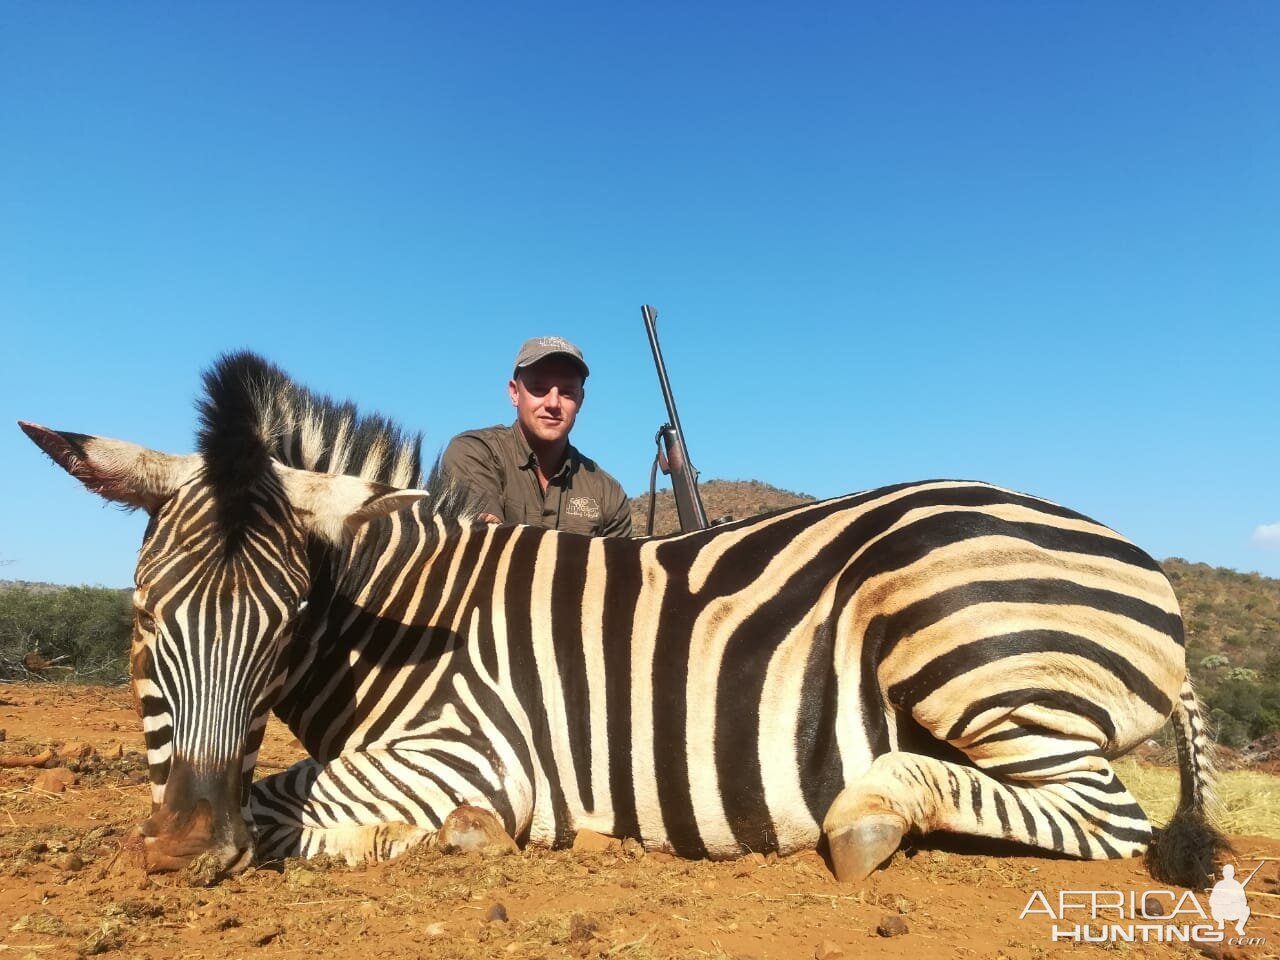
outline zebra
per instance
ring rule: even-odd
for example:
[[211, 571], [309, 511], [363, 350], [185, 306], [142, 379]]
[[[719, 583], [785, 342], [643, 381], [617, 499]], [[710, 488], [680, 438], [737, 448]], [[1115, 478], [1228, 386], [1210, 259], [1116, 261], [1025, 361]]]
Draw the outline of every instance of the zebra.
[[[206, 372], [196, 453], [177, 456], [110, 439], [20, 424], [36, 445], [95, 494], [150, 514], [137, 564], [130, 674], [149, 758], [153, 813], [141, 826], [148, 870], [176, 869], [209, 855], [224, 876], [271, 857], [328, 853], [351, 862], [387, 860], [422, 842], [563, 847], [584, 827], [694, 859], [823, 848], [838, 880], [859, 882], [885, 863], [907, 836], [938, 831], [1007, 841], [1084, 859], [1146, 856], [1155, 877], [1189, 886], [1206, 883], [1227, 841], [1211, 823], [1211, 741], [1186, 673], [1179, 603], [1156, 562], [1114, 531], [1052, 502], [981, 482], [940, 480], [891, 485], [666, 538], [608, 541], [524, 526], [480, 524], [464, 490], [421, 464], [421, 437], [307, 390], [256, 354], [225, 354]], [[1176, 816], [1158, 835], [1109, 762], [1149, 737], [1173, 716], [1182, 786]], [[257, 753], [272, 710], [303, 743], [309, 758], [254, 783]]]

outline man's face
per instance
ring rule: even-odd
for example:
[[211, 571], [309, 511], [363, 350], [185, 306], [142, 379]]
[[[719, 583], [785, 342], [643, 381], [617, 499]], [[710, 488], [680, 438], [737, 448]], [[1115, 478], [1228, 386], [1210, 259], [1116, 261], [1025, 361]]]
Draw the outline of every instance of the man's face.
[[509, 381], [509, 392], [520, 423], [527, 437], [547, 443], [554, 443], [566, 439], [571, 431], [584, 398], [583, 378], [580, 370], [573, 362], [562, 357], [553, 356], [546, 358], [519, 372], [517, 378]]

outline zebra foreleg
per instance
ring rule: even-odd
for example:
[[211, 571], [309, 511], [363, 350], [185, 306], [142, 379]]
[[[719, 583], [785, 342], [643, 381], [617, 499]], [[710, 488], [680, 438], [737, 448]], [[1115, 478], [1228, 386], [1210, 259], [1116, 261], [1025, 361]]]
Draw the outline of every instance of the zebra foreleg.
[[325, 765], [307, 759], [280, 773], [256, 782], [251, 793], [251, 812], [257, 832], [256, 857], [259, 862], [293, 856], [308, 858], [324, 854], [339, 857], [350, 864], [390, 860], [415, 846], [441, 836], [449, 850], [469, 852], [510, 852], [516, 846], [484, 797], [468, 797], [422, 771], [422, 757], [389, 749], [346, 754]]
[[339, 857], [350, 864], [390, 860], [425, 842], [433, 842], [444, 852], [488, 856], [498, 856], [518, 853], [518, 847], [492, 812], [465, 804], [451, 812], [438, 831], [401, 823], [391, 823], [329, 827], [304, 827], [277, 823], [260, 827], [257, 858], [260, 862], [295, 857], [309, 858], [323, 854]]
[[350, 865], [386, 861], [397, 857], [434, 836], [436, 831], [401, 823], [383, 823], [332, 827], [292, 827], [282, 824], [272, 824], [260, 830], [255, 859], [259, 864], [291, 857], [311, 858], [326, 855], [341, 859]]
[[336, 790], [333, 771], [313, 760], [305, 760], [284, 771], [256, 782], [251, 792], [251, 811], [257, 834], [254, 857], [259, 863], [291, 857], [312, 858], [323, 854], [340, 858], [350, 864], [390, 860], [436, 834], [435, 827], [405, 822], [405, 818], [384, 818], [367, 799], [360, 803]]
[[952, 832], [971, 836], [1010, 840], [1085, 859], [1105, 859], [1135, 856], [1145, 851], [1153, 833], [1144, 812], [1114, 773], [1109, 762], [1098, 753], [1073, 754], [1018, 764], [1001, 764], [1000, 780], [984, 770], [916, 754], [893, 752], [878, 757], [867, 774], [841, 792], [830, 807], [823, 824], [837, 878], [845, 882], [863, 879], [894, 852], [906, 830]]

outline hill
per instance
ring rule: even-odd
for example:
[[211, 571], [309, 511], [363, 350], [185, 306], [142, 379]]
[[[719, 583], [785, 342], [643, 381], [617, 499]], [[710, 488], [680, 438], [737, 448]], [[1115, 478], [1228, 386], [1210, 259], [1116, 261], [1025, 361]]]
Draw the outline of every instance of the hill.
[[[813, 497], [807, 494], [790, 492], [759, 481], [737, 481], [711, 480], [699, 484], [699, 489], [708, 517], [714, 519], [730, 515], [733, 519], [744, 519], [787, 507], [814, 501]], [[674, 497], [670, 488], [657, 491], [653, 534], [658, 537], [679, 531], [679, 526]], [[645, 493], [631, 499], [630, 503], [634, 535], [639, 536], [646, 535], [650, 495]]]
[[1280, 729], [1280, 580], [1173, 558], [1161, 562], [1179, 598], [1186, 627], [1187, 666], [1207, 707], [1221, 743], [1237, 747]]

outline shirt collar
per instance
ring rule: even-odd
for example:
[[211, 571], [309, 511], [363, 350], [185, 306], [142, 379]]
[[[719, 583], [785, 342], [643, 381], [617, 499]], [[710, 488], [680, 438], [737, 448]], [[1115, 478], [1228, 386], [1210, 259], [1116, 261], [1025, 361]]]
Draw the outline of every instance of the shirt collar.
[[[517, 452], [517, 460], [520, 465], [520, 469], [533, 469], [537, 463], [537, 459], [517, 421], [510, 426]], [[580, 458], [579, 454], [575, 447], [570, 442], [567, 446], [565, 459], [560, 469], [551, 479], [562, 476], [566, 477], [576, 471]]]

